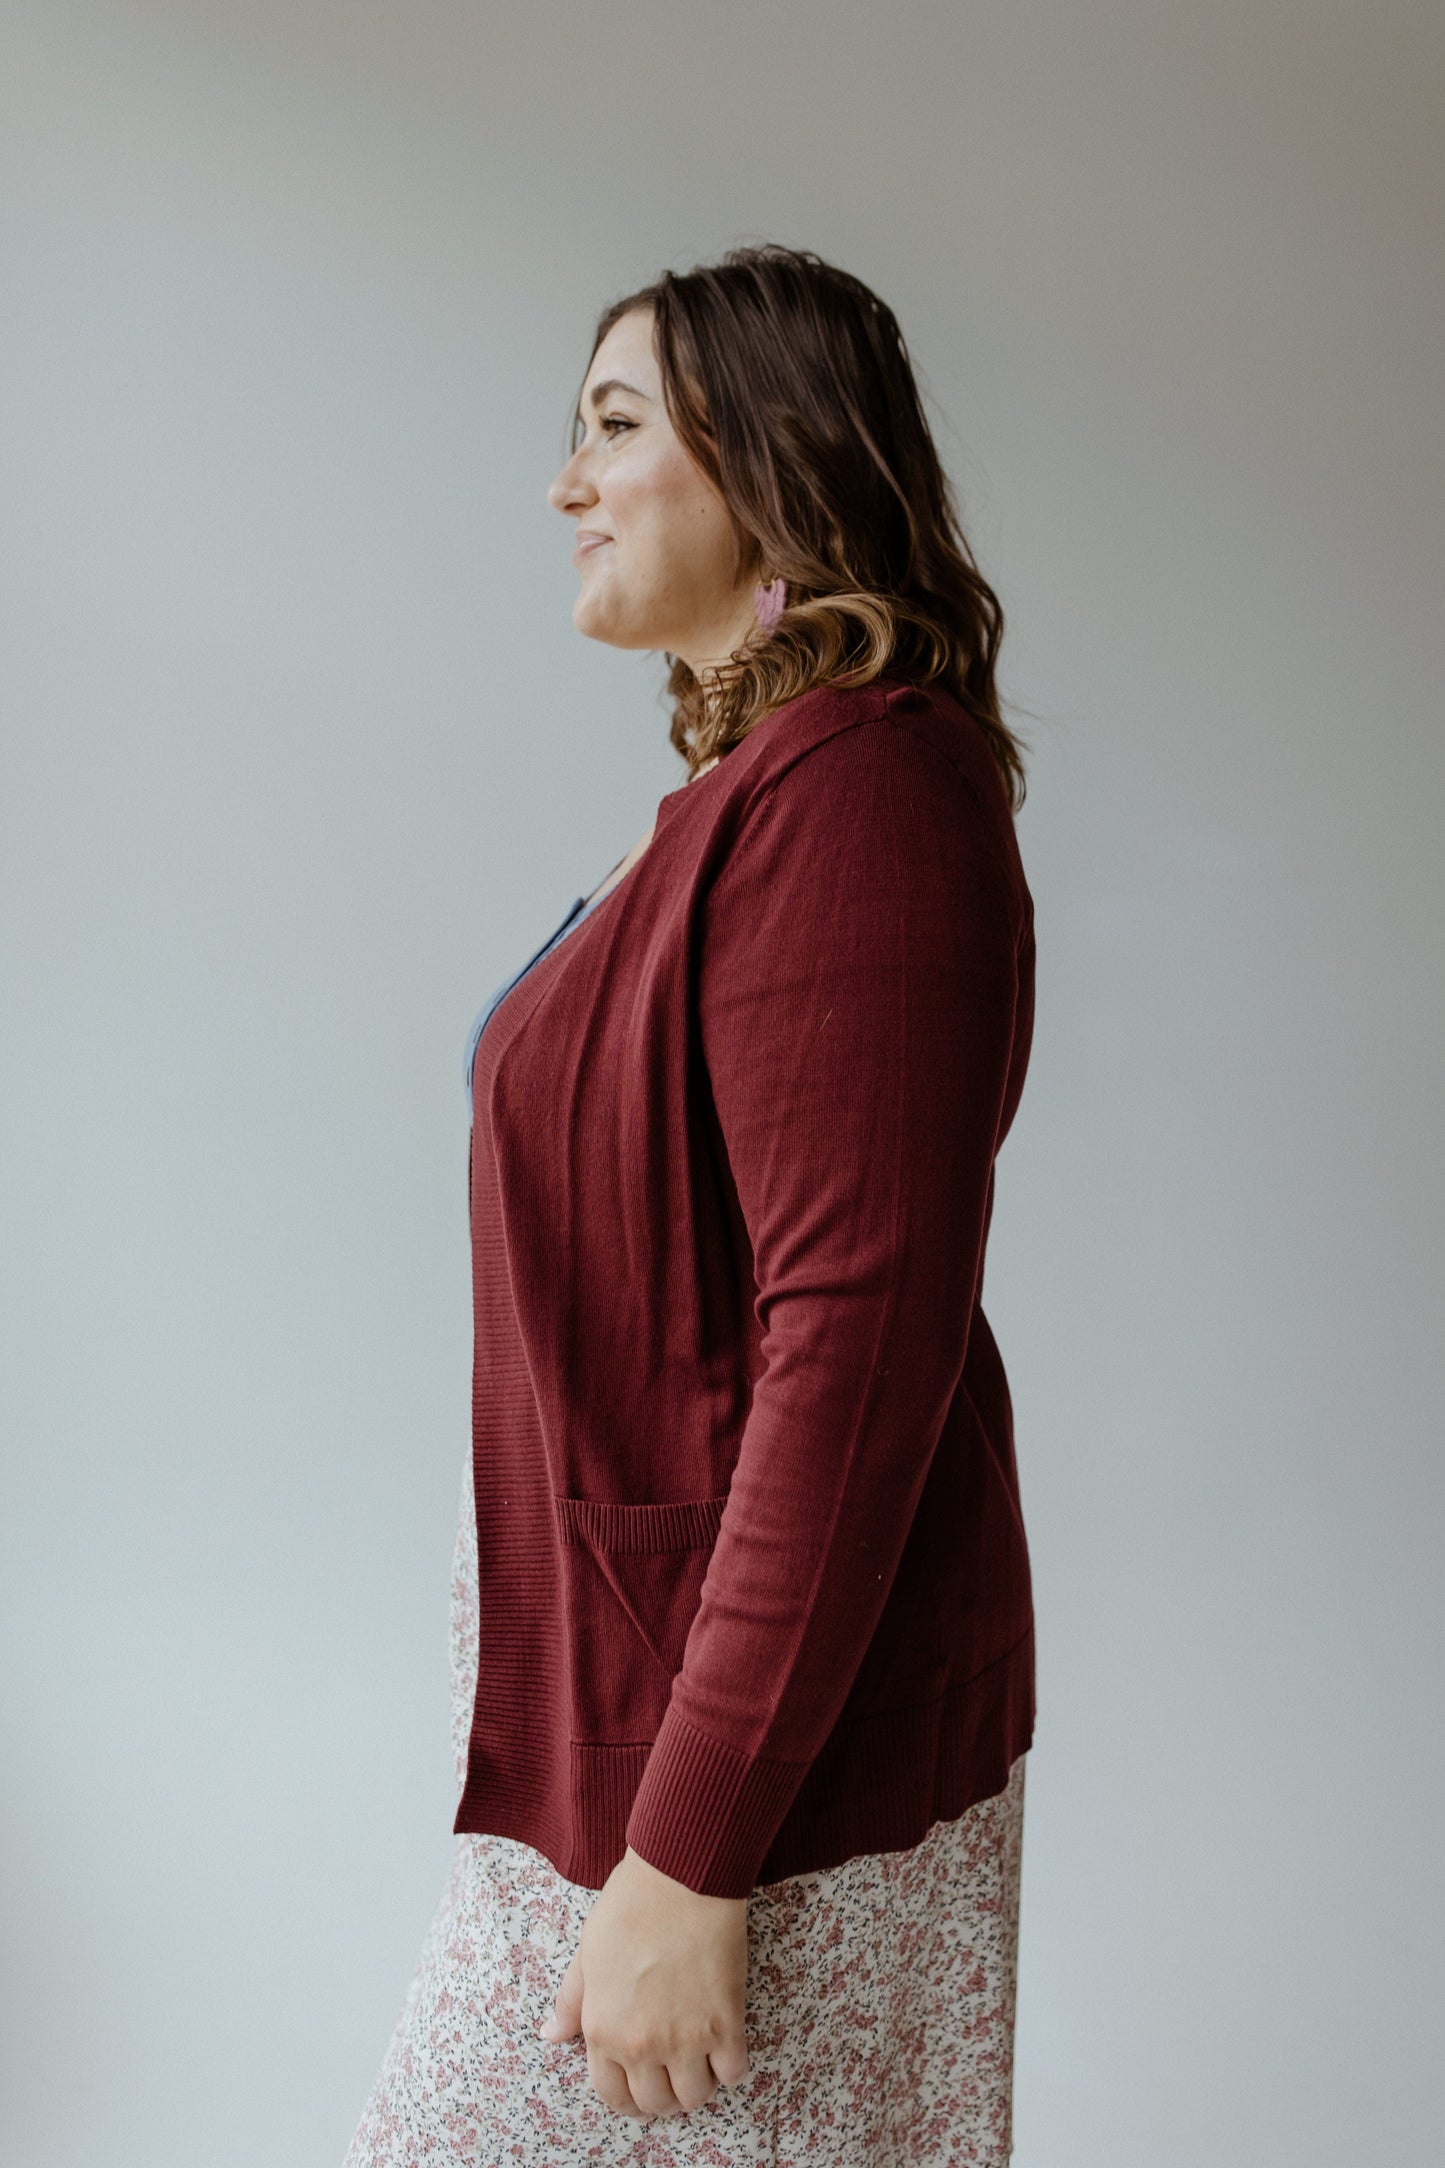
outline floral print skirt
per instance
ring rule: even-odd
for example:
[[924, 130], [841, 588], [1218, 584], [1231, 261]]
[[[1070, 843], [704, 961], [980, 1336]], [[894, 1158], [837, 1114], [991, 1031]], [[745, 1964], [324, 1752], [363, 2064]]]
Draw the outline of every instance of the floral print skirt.
[[[914, 1848], [863, 1856], [756, 1888], [748, 1899], [749, 1958], [745, 2013], [749, 2076], [691, 2111], [643, 2120], [611, 2110], [592, 2089], [583, 2037], [552, 2043], [539, 2036], [598, 1892], [566, 1881], [540, 1852], [513, 1838], [463, 1832], [375, 2085], [342, 2168], [536, 2168], [559, 2161], [625, 2168], [1004, 2168], [1011, 2155], [1012, 2085], [1025, 1755], [1019, 1756], [1003, 1792], [932, 1828]], [[452, 1734], [461, 1786], [476, 1679], [478, 1612], [470, 1459], [466, 1462], [451, 1597]]]

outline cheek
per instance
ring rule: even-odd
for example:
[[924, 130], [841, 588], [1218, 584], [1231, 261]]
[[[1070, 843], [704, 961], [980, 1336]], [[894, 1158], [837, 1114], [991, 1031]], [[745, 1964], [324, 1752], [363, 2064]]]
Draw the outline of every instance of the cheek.
[[639, 556], [656, 556], [670, 583], [714, 585], [729, 563], [731, 543], [722, 509], [689, 463], [665, 455], [654, 458], [636, 457], [608, 476], [600, 494], [621, 536]]
[[621, 530], [625, 526], [629, 537], [642, 537], [650, 531], [665, 530], [672, 520], [678, 480], [665, 460], [642, 456], [638, 452], [607, 476], [600, 493]]

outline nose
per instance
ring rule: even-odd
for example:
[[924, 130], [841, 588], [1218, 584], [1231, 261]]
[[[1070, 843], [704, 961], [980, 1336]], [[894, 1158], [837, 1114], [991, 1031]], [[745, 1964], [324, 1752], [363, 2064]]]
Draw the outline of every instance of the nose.
[[547, 490], [547, 500], [552, 507], [565, 514], [578, 513], [588, 504], [596, 501], [596, 490], [586, 478], [581, 449], [573, 455]]

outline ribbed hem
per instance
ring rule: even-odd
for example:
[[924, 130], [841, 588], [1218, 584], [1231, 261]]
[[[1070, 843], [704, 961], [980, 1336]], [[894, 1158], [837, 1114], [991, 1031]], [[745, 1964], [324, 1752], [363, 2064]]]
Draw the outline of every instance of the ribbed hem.
[[624, 1504], [555, 1495], [552, 1501], [559, 1534], [563, 1543], [614, 1552], [652, 1552], [710, 1548], [716, 1540], [727, 1501], [726, 1494], [697, 1500]]
[[561, 1742], [569, 1773], [564, 1783], [546, 1752], [503, 1762], [475, 1740], [453, 1830], [513, 1836], [542, 1852], [568, 1881], [599, 1891], [629, 1846], [665, 1873], [706, 1895], [741, 1896], [762, 1827], [777, 1825], [752, 1878], [758, 1888], [837, 1865], [856, 1856], [912, 1848], [941, 1820], [952, 1820], [1005, 1788], [1013, 1762], [1032, 1742], [1035, 1715], [1033, 1634], [1031, 1626], [1005, 1654], [934, 1702], [841, 1721], [795, 1788], [796, 1765], [750, 1761], [667, 1712], [654, 1742]]
[[625, 1829], [625, 1842], [643, 1858], [700, 1893], [730, 1896], [843, 1861], [861, 1852], [903, 1849], [921, 1841], [936, 1820], [954, 1818], [1006, 1786], [1012, 1763], [1032, 1742], [1035, 1716], [1033, 1622], [1010, 1649], [973, 1678], [931, 1703], [841, 1722], [811, 1765], [748, 1759], [689, 1724], [670, 1706], [644, 1769]]
[[626, 1824], [626, 1843], [650, 1864], [701, 1894], [745, 1898], [755, 1886], [759, 1867], [809, 1765], [743, 1757], [730, 1746], [696, 1729], [670, 1705], [653, 1746]]

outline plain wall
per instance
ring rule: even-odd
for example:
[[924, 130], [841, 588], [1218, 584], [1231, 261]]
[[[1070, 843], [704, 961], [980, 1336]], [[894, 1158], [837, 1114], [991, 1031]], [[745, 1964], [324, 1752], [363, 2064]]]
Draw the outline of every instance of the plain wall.
[[903, 322], [976, 551], [1008, 614], [1000, 675], [1033, 751], [1020, 837], [1038, 911], [1039, 1003], [1033, 1070], [1000, 1170], [985, 1301], [1009, 1366], [1039, 1614], [1039, 1727], [1028, 1780], [1016, 2099], [1019, 2168], [1349, 2168], [1440, 2153], [1440, 1707], [1442, 1228], [1442, 230], [1445, 16], [1427, 4], [1007, 5], [533, 4], [7, 0], [0, 63], [2, 561], [5, 1855], [4, 2154], [27, 2168], [324, 2168], [341, 2160], [398, 2012], [452, 1849], [446, 1610], [471, 1377], [463, 1047], [481, 1002], [635, 840], [684, 771], [667, 744], [662, 659], [601, 648], [573, 630], [570, 526], [545, 504], [599, 309], [635, 283], [765, 237], [815, 249], [874, 284]]

